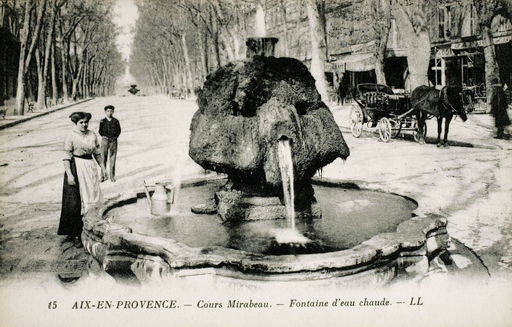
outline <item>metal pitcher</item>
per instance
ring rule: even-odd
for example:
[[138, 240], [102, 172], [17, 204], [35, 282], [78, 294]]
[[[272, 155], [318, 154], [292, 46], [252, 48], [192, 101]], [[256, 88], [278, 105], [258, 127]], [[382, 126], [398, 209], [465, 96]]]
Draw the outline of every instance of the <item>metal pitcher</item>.
[[148, 187], [144, 180], [144, 186], [146, 191], [146, 195], [150, 209], [151, 214], [159, 216], [168, 216], [171, 210], [171, 206], [174, 202], [174, 187], [168, 188], [166, 184], [162, 183], [155, 183], [155, 189], [152, 197], [149, 192]]

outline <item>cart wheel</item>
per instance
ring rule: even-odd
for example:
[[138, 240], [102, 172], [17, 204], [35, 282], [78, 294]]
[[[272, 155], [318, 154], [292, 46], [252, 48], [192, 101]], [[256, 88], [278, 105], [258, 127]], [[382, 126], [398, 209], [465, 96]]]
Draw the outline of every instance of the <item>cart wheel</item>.
[[351, 131], [353, 135], [353, 136], [357, 138], [361, 136], [362, 132], [363, 122], [363, 113], [361, 109], [357, 106], [352, 106], [351, 113]]
[[[415, 129], [413, 136], [414, 134], [414, 140], [417, 142], [419, 142], [419, 136], [418, 127], [416, 127], [416, 131]], [[425, 140], [427, 132], [427, 124], [424, 125], [423, 134], [423, 139]]]
[[382, 117], [379, 121], [378, 127], [380, 139], [384, 142], [388, 142], [391, 138], [392, 131], [391, 124], [388, 118]]

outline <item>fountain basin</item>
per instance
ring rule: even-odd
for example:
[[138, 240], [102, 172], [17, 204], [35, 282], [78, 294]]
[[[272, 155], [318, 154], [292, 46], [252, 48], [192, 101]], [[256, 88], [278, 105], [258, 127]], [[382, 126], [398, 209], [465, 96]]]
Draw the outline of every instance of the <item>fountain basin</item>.
[[[329, 214], [323, 218], [307, 222], [297, 222], [301, 232], [308, 226], [316, 232], [317, 240], [327, 243], [327, 249], [315, 250], [327, 252], [318, 253], [278, 255], [279, 251], [266, 253], [253, 244], [254, 235], [249, 233], [247, 237], [237, 237], [237, 233], [254, 223], [260, 230], [263, 222], [249, 222], [236, 226], [214, 225], [210, 216], [197, 217], [190, 213], [187, 217], [176, 217], [155, 219], [146, 213], [145, 225], [156, 226], [160, 234], [148, 235], [148, 230], [133, 223], [141, 220], [135, 207], [144, 205], [144, 192], [138, 190], [121, 194], [89, 211], [85, 218], [82, 239], [87, 250], [103, 267], [107, 272], [131, 272], [141, 281], [175, 276], [209, 274], [234, 278], [258, 280], [311, 280], [337, 278], [347, 279], [364, 275], [378, 283], [386, 283], [398, 276], [409, 275], [414, 276], [428, 271], [428, 257], [447, 245], [446, 222], [445, 218], [423, 217], [410, 217], [416, 206], [413, 200], [394, 194], [370, 191], [374, 196], [395, 197], [409, 209], [408, 217], [395, 220], [385, 226], [370, 225], [379, 218], [372, 217], [365, 221], [359, 221], [363, 233], [357, 233], [357, 238], [347, 240], [347, 236], [357, 229], [345, 220], [346, 234], [333, 240], [325, 237], [326, 232], [344, 230], [334, 226], [337, 222], [329, 219]], [[343, 182], [314, 180], [318, 191], [327, 188], [326, 193], [332, 193], [333, 188], [340, 192], [369, 192], [348, 187]], [[218, 178], [188, 180], [182, 184], [181, 196], [195, 188], [207, 188], [224, 179]], [[198, 234], [195, 240], [182, 239], [175, 232], [179, 228], [186, 229], [181, 235]], [[229, 233], [225, 238], [213, 237], [215, 229]], [[279, 224], [279, 219], [264, 223]], [[186, 219], [190, 222], [182, 224], [177, 223]], [[200, 200], [200, 194], [190, 200]], [[339, 212], [339, 208], [333, 205], [334, 211]], [[164, 226], [171, 226], [166, 232]]]

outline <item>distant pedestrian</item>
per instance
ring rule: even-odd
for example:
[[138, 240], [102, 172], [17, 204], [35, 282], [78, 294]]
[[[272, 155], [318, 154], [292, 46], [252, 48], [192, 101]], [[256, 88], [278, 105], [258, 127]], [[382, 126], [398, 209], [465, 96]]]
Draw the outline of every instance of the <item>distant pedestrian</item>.
[[102, 196], [100, 188], [100, 178], [98, 175], [97, 164], [99, 164], [101, 169], [101, 181], [106, 180], [105, 167], [101, 158], [100, 144], [96, 134], [88, 129], [88, 124], [91, 117], [91, 113], [79, 112], [75, 112], [69, 116], [76, 128], [66, 136], [64, 143], [64, 153], [63, 160], [65, 172], [63, 186], [62, 204], [60, 220], [58, 230], [58, 235], [68, 235], [68, 239], [74, 241], [77, 247], [81, 246], [80, 237], [83, 225], [82, 216], [94, 205], [98, 203], [102, 200]]
[[346, 94], [344, 86], [340, 83], [338, 86], [337, 94], [338, 94], [339, 103], [342, 105], [343, 105], [345, 100]]
[[104, 108], [106, 117], [101, 120], [99, 128], [99, 133], [102, 137], [101, 144], [101, 148], [103, 156], [103, 163], [106, 167], [108, 159], [109, 165], [109, 174], [111, 182], [116, 182], [115, 173], [115, 165], [117, 152], [117, 148], [118, 144], [117, 140], [121, 132], [121, 127], [119, 121], [113, 117], [115, 107], [111, 105], [108, 105]]
[[495, 138], [502, 139], [508, 139], [508, 135], [506, 136], [504, 132], [505, 127], [511, 124], [511, 122], [508, 116], [507, 111], [508, 106], [506, 94], [500, 84], [493, 84], [492, 87], [490, 105], [491, 103], [491, 108], [490, 113], [494, 116], [495, 124], [497, 131]]

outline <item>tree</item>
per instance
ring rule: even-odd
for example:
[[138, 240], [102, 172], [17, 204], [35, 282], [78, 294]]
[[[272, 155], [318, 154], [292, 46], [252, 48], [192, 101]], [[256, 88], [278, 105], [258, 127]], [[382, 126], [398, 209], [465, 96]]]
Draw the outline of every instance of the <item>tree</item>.
[[287, 13], [288, 9], [286, 6], [285, 0], [279, 0], [278, 4], [281, 16], [283, 23], [283, 37], [282, 44], [284, 44], [284, 55], [285, 57], [289, 57], [289, 48], [288, 44], [289, 42], [289, 38], [287, 22]]
[[487, 101], [490, 105], [491, 97], [492, 84], [496, 84], [500, 83], [499, 69], [496, 57], [491, 27], [494, 18], [499, 15], [503, 16], [510, 20], [512, 16], [512, 2], [505, 0], [474, 0], [473, 3], [478, 14], [478, 21], [480, 28], [484, 45], [485, 70], [485, 74]]
[[328, 54], [325, 27], [325, 4], [324, 0], [306, 0], [306, 6], [309, 24], [311, 45], [311, 66], [310, 71], [316, 81], [315, 83], [319, 92], [322, 97], [323, 101], [327, 101], [328, 97], [327, 88], [327, 82], [325, 76], [325, 64], [327, 60], [327, 52]]
[[[18, 70], [16, 101], [16, 107], [14, 113], [16, 115], [23, 115], [24, 113], [25, 96], [26, 78], [26, 74], [29, 67], [34, 49], [38, 41], [42, 23], [42, 19], [46, 4], [46, 0], [40, 0], [38, 5], [34, 4], [34, 0], [25, 0], [25, 10], [23, 28], [21, 32], [20, 47], [20, 52]], [[35, 19], [34, 27], [31, 31], [31, 24], [30, 24], [32, 12], [36, 6], [37, 8], [37, 15]], [[27, 49], [27, 46], [30, 35], [31, 42]]]
[[428, 70], [430, 59], [430, 47], [429, 24], [433, 16], [432, 8], [436, 8], [434, 0], [418, 0], [414, 1], [408, 0], [395, 0], [392, 4], [392, 14], [397, 23], [399, 32], [403, 35], [403, 39], [406, 46], [409, 74], [409, 83], [405, 86], [412, 90], [421, 85], [428, 85]]
[[3, 105], [5, 99], [9, 99], [11, 96], [15, 96], [15, 91], [12, 86], [16, 84], [17, 78], [17, 74], [16, 65], [18, 64], [19, 52], [19, 44], [20, 24], [22, 21], [24, 10], [19, 1], [13, 0], [0, 0], [0, 44], [3, 46], [0, 46], [0, 105]]
[[375, 37], [375, 71], [377, 82], [378, 83], [387, 85], [384, 69], [386, 50], [387, 45], [391, 28], [391, 5], [388, 0], [366, 0], [366, 7], [369, 11], [367, 17], [369, 25], [373, 30]]
[[[15, 59], [18, 64], [16, 80], [16, 105], [14, 114], [24, 114], [25, 97], [32, 97], [37, 91], [37, 108], [41, 109], [47, 107], [46, 98], [51, 93], [52, 103], [56, 103], [61, 92], [67, 101], [69, 88], [75, 97], [79, 94], [87, 96], [90, 92], [93, 80], [107, 92], [112, 92], [115, 79], [122, 74], [123, 61], [115, 46], [117, 32], [111, 18], [113, 0], [100, 1], [96, 0], [0, 0], [0, 38], [2, 42], [0, 49], [0, 104], [3, 98], [9, 96], [8, 88], [12, 74], [8, 68]], [[97, 53], [108, 49], [108, 57], [95, 58]], [[51, 91], [47, 88], [51, 68]], [[94, 71], [98, 66], [103, 66], [103, 70]], [[61, 78], [60, 89], [58, 84], [59, 74]], [[97, 47], [101, 42], [101, 48]]]
[[[50, 64], [51, 50], [54, 38], [54, 28], [56, 20], [56, 11], [68, 0], [63, 0], [57, 3], [57, 0], [48, 0], [49, 2], [47, 8], [47, 12], [49, 9], [49, 17], [46, 25], [47, 33], [44, 47], [43, 62], [41, 63], [40, 53], [42, 46], [38, 47], [36, 51], [36, 57], [38, 65], [38, 83], [37, 106], [40, 110], [44, 108], [48, 105], [46, 102], [46, 92], [47, 94], [46, 83]], [[57, 92], [55, 87], [52, 88], [53, 94]], [[54, 60], [53, 56], [51, 60]]]

